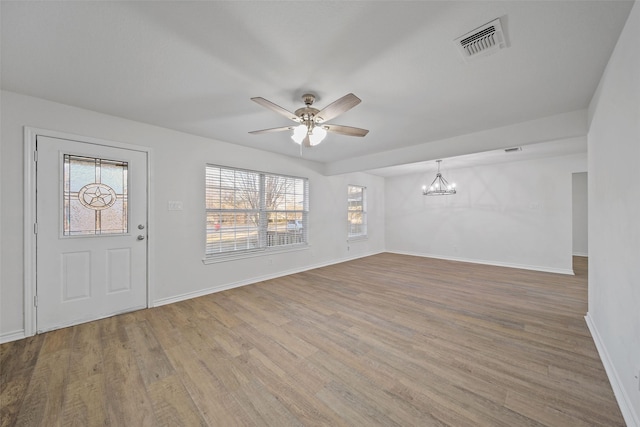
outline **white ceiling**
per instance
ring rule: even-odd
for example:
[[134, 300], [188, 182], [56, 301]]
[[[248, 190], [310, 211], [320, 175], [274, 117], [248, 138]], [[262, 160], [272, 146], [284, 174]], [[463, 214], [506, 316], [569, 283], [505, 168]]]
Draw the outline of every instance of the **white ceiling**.
[[[251, 97], [261, 96], [291, 111], [303, 105], [300, 96], [308, 91], [316, 94], [319, 108], [352, 91], [363, 103], [330, 122], [371, 130], [363, 139], [330, 133], [323, 143], [303, 153], [304, 158], [328, 164], [351, 159], [356, 170], [359, 158], [545, 117], [587, 108], [633, 3], [632, 1], [570, 1], [410, 1], [339, 1], [109, 2], [1, 1], [1, 73], [3, 89], [241, 145], [299, 157], [301, 148], [290, 140], [287, 132], [251, 136], [248, 131], [290, 125], [287, 119], [250, 101]], [[466, 64], [452, 40], [499, 16], [510, 46], [490, 56]], [[376, 173], [387, 175], [410, 172], [410, 165], [405, 168], [377, 169]]]

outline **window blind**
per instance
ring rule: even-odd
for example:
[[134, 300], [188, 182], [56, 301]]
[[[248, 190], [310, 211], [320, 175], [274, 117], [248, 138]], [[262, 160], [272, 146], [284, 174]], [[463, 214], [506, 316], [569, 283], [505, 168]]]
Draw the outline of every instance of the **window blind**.
[[213, 165], [206, 165], [205, 197], [206, 201], [206, 240], [205, 257], [213, 257], [226, 254], [236, 254], [264, 250], [268, 248], [307, 244], [308, 200], [308, 179]]

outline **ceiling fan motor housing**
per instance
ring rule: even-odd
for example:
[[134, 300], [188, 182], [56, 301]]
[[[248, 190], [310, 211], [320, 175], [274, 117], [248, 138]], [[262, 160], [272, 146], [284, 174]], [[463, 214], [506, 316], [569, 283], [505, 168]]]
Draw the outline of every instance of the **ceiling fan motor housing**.
[[320, 110], [312, 107], [311, 106], [315, 100], [315, 95], [307, 93], [302, 96], [303, 102], [305, 103], [305, 107], [300, 108], [295, 111], [295, 115], [300, 118], [302, 123], [306, 124], [311, 130], [311, 128], [314, 122], [314, 118]]
[[310, 106], [314, 103], [315, 99], [315, 95], [307, 93], [302, 96], [303, 102], [304, 102], [306, 106]]

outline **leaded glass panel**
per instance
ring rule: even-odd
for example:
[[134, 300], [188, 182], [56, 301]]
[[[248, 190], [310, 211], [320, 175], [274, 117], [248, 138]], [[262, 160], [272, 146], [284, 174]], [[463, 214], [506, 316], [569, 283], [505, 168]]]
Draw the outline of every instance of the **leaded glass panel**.
[[128, 233], [128, 193], [127, 184], [128, 162], [86, 157], [64, 154], [63, 164], [63, 236], [71, 236], [117, 234]]

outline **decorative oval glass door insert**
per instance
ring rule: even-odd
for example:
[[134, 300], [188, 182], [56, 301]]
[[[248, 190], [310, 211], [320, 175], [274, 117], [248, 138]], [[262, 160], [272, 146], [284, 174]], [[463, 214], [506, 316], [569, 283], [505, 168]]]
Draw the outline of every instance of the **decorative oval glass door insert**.
[[114, 189], [106, 184], [98, 183], [93, 183], [83, 186], [78, 195], [80, 202], [84, 207], [95, 210], [100, 210], [107, 209], [114, 205], [117, 199], [117, 196]]
[[64, 154], [63, 159], [63, 236], [70, 236], [116, 234], [123, 234], [128, 232], [128, 205], [127, 176], [128, 166], [127, 162], [94, 158]]

